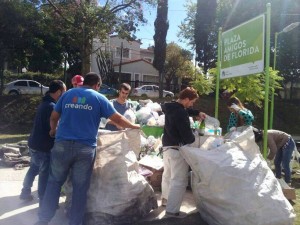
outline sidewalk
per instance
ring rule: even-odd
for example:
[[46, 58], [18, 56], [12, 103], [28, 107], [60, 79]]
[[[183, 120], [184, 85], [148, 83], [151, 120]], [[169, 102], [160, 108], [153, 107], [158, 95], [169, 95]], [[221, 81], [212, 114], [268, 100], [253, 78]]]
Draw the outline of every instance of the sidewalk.
[[[0, 167], [0, 225], [33, 225], [37, 220], [38, 203], [37, 194], [37, 178], [35, 181], [32, 190], [34, 197], [34, 201], [20, 201], [19, 196], [22, 186], [23, 179], [28, 169], [28, 168], [21, 170], [16, 170], [13, 168], [8, 168]], [[165, 214], [165, 208], [161, 207], [152, 211], [141, 221], [136, 224], [152, 224], [158, 225], [162, 224], [166, 225], [170, 224], [171, 225], [182, 224], [187, 225], [191, 224], [196, 225], [208, 225], [202, 219], [196, 208], [193, 196], [191, 191], [187, 191], [180, 211], [187, 213], [186, 217], [182, 219], [174, 218], [163, 218]], [[60, 207], [57, 211], [55, 216], [48, 225], [68, 225], [68, 221], [63, 212], [64, 197], [60, 197]], [[160, 192], [156, 192], [159, 206], [160, 204]]]

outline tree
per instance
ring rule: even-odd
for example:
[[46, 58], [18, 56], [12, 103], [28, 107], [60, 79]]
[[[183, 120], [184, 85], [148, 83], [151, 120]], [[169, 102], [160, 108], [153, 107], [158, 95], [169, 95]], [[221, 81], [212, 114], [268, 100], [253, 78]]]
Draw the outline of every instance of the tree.
[[78, 45], [82, 67], [82, 75], [90, 71], [90, 58], [92, 51], [93, 38], [98, 38], [101, 40], [105, 39], [110, 34], [115, 33], [124, 38], [131, 38], [131, 34], [135, 32], [139, 23], [142, 23], [146, 21], [143, 15], [142, 4], [151, 4], [154, 0], [128, 0], [122, 1], [112, 0], [108, 0], [102, 5], [98, 5], [96, 1], [92, 0], [71, 1], [59, 0], [46, 0], [49, 4], [42, 7], [48, 15], [52, 18], [57, 29], [61, 31], [62, 35], [65, 39], [65, 43], [69, 45], [69, 49], [74, 49]]
[[196, 89], [200, 95], [207, 95], [212, 92], [215, 85], [214, 84], [215, 79], [212, 79], [206, 78], [202, 71], [198, 68], [196, 68], [195, 73], [196, 80], [192, 81], [192, 87]]
[[195, 31], [194, 36], [196, 48], [196, 59], [199, 63], [199, 66], [203, 67], [204, 73], [206, 73], [208, 69], [215, 65], [216, 59], [216, 54], [217, 44], [216, 46], [217, 40], [217, 28], [215, 22], [216, 11], [217, 5], [217, 0], [211, 0], [209, 1], [205, 0], [197, 0], [197, 9], [195, 23]]
[[179, 41], [184, 42], [186, 42], [194, 51], [195, 47], [195, 41], [194, 37], [195, 31], [195, 22], [197, 6], [197, 3], [190, 0], [188, 0], [186, 4], [184, 4], [184, 6], [186, 9], [187, 15], [185, 19], [183, 20], [179, 26], [179, 31], [178, 33]]
[[162, 88], [163, 80], [163, 73], [166, 55], [166, 45], [167, 47], [166, 40], [167, 32], [169, 27], [168, 16], [168, 0], [158, 0], [157, 11], [157, 17], [154, 23], [155, 28], [154, 41], [154, 56], [153, 65], [159, 72], [159, 97], [162, 98], [163, 94], [163, 86]]
[[[220, 83], [220, 89], [226, 90], [229, 92], [234, 93], [243, 102], [251, 102], [260, 107], [262, 106], [264, 100], [265, 86], [265, 76], [264, 72], [259, 74], [226, 79], [222, 79]], [[273, 88], [276, 90], [280, 90], [281, 86], [280, 82], [284, 79], [278, 75], [278, 71], [274, 71], [270, 67], [270, 89]], [[215, 80], [217, 70], [218, 69], [214, 68], [208, 71], [212, 75]], [[271, 94], [271, 90], [269, 93]]]
[[170, 89], [170, 85], [172, 80], [177, 77], [192, 77], [194, 74], [194, 70], [193, 66], [191, 62], [192, 58], [192, 54], [188, 51], [183, 49], [178, 45], [173, 42], [169, 44], [168, 43], [166, 50], [166, 56], [164, 68], [164, 72], [166, 83], [166, 87], [169, 91]]

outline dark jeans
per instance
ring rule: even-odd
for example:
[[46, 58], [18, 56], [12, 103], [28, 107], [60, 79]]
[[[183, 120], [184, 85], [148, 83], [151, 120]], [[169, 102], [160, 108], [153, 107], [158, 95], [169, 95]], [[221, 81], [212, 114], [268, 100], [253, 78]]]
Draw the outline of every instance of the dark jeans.
[[39, 175], [38, 186], [38, 195], [41, 201], [44, 195], [48, 178], [49, 173], [50, 157], [50, 152], [36, 151], [38, 150], [29, 149], [31, 157], [30, 166], [29, 170], [27, 172], [23, 182], [23, 186], [22, 190], [21, 195], [25, 196], [31, 194], [31, 188], [36, 175]]
[[295, 147], [295, 143], [293, 139], [291, 137], [284, 147], [278, 150], [274, 160], [275, 170], [276, 178], [281, 178], [282, 167], [284, 168], [285, 178], [285, 182], [287, 183], [291, 183], [291, 176], [290, 163], [293, 151], [294, 151]]
[[55, 143], [52, 149], [51, 154], [50, 173], [45, 194], [42, 205], [39, 212], [39, 221], [49, 222], [55, 214], [60, 195], [61, 188], [65, 181], [69, 173], [70, 169], [72, 169], [72, 184], [73, 188], [71, 209], [70, 214], [70, 225], [81, 225], [85, 211], [87, 193], [90, 183], [90, 179], [93, 167], [95, 156], [96, 148], [81, 144], [75, 141], [61, 141]]

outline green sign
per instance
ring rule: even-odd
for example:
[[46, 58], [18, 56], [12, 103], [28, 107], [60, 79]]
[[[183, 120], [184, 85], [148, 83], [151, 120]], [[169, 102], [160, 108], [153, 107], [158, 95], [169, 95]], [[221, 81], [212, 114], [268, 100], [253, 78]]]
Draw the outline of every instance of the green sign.
[[221, 61], [221, 65], [220, 78], [223, 79], [233, 77], [242, 76], [259, 73], [264, 70], [264, 35], [265, 19], [264, 15], [261, 15], [235, 27], [227, 31], [222, 34]]

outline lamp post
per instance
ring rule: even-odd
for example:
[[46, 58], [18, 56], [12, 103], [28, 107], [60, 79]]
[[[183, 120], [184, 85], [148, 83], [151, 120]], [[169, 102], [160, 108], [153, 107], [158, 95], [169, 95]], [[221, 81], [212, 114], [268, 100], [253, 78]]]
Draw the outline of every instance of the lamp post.
[[[285, 27], [282, 31], [278, 32], [275, 33], [274, 51], [274, 56], [273, 67], [274, 72], [276, 68], [276, 64], [277, 48], [277, 43], [278, 35], [282, 33], [286, 33], [292, 30], [298, 26], [299, 26], [300, 22], [295, 22]], [[273, 127], [273, 122], [274, 104], [274, 95], [275, 91], [274, 86], [274, 81], [272, 85], [273, 86], [271, 96], [270, 117], [269, 128], [272, 129]]]

